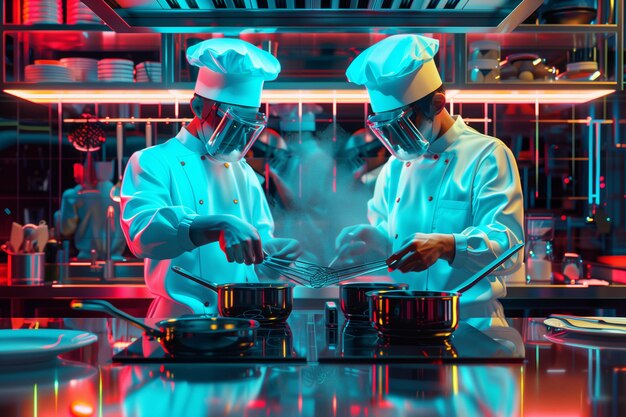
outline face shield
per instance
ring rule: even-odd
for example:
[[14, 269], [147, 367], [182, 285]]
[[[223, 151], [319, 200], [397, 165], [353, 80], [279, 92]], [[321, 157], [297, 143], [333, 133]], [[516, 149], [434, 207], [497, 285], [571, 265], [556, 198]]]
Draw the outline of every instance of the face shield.
[[413, 106], [406, 106], [399, 109], [389, 111], [375, 114], [368, 117], [367, 124], [370, 129], [389, 151], [393, 155], [398, 159], [402, 161], [410, 161], [422, 155], [427, 151], [429, 144], [428, 140], [420, 132], [414, 124], [412, 120], [415, 114]]
[[235, 162], [239, 160], [246, 154], [265, 127], [267, 120], [265, 115], [253, 109], [225, 104], [216, 104], [213, 109], [219, 122], [210, 137], [206, 142], [206, 150], [211, 157], [217, 160], [225, 162]]

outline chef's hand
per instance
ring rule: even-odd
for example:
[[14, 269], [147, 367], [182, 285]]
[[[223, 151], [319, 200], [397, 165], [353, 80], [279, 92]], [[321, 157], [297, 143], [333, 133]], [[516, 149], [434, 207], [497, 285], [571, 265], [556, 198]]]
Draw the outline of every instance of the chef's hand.
[[386, 260], [390, 271], [397, 270], [402, 272], [421, 271], [425, 270], [431, 266], [439, 259], [443, 259], [452, 262], [455, 252], [455, 241], [453, 235], [449, 234], [431, 234], [417, 233], [408, 237], [404, 242], [400, 250], [397, 251]]
[[265, 243], [264, 248], [267, 253], [272, 257], [286, 260], [293, 261], [297, 259], [302, 253], [302, 248], [300, 244], [297, 240], [288, 238], [273, 238]]
[[353, 265], [360, 261], [371, 260], [382, 257], [386, 257], [388, 253], [389, 241], [386, 235], [378, 229], [370, 225], [360, 225], [350, 226], [343, 229], [336, 238], [335, 247], [337, 251], [337, 256], [328, 267], [335, 268]]
[[198, 246], [217, 241], [229, 262], [244, 263], [248, 265], [262, 263], [264, 258], [262, 245], [260, 237], [256, 228], [249, 223], [233, 215], [210, 215], [206, 216], [199, 216], [192, 223], [190, 229], [190, 237], [193, 243]]

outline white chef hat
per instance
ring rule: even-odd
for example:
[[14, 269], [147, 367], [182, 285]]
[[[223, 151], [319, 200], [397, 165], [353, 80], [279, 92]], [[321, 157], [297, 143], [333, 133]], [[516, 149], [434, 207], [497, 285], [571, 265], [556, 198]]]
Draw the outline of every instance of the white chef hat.
[[366, 87], [369, 95], [372, 108], [376, 113], [397, 109], [413, 102], [427, 95], [442, 85], [442, 81], [433, 59], [438, 51], [439, 45], [438, 40], [419, 35], [395, 35], [384, 39], [370, 47], [357, 56], [345, 72], [349, 81]]
[[281, 69], [280, 63], [273, 55], [249, 43], [239, 39], [223, 38], [217, 38], [204, 41], [187, 48], [187, 59], [189, 64], [200, 67], [194, 92], [199, 96], [221, 102], [243, 106], [259, 107], [264, 81], [270, 81], [276, 79]]
[[280, 117], [280, 129], [284, 132], [311, 131], [316, 131], [316, 126], [315, 115], [321, 113], [322, 107], [316, 104], [306, 103], [302, 104], [302, 117], [300, 118], [298, 114], [299, 111], [298, 104], [292, 103], [294, 104], [277, 104], [269, 107], [272, 115]]

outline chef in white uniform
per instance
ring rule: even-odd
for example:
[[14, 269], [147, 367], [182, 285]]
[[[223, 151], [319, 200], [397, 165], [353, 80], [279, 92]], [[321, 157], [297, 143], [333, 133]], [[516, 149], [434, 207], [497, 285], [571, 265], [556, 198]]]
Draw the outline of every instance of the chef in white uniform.
[[[366, 86], [374, 114], [368, 118], [368, 126], [392, 154], [378, 177], [373, 197], [368, 204], [369, 225], [359, 225], [346, 228], [337, 237], [336, 243], [341, 259], [362, 258], [364, 253], [377, 257], [386, 256], [394, 279], [410, 284], [411, 289], [420, 290], [449, 291], [467, 281], [472, 275], [509, 248], [523, 240], [523, 204], [518, 169], [511, 151], [498, 139], [482, 134], [467, 126], [461, 116], [451, 116], [445, 108], [446, 99], [441, 80], [433, 59], [438, 50], [438, 40], [418, 35], [397, 35], [386, 38], [362, 52], [351, 64], [345, 73], [351, 82]], [[491, 275], [461, 296], [461, 317], [502, 317], [502, 307], [497, 300], [506, 294], [504, 276], [518, 270], [523, 260], [519, 252]]]
[[187, 61], [200, 68], [191, 105], [195, 117], [178, 135], [165, 143], [136, 152], [129, 160], [121, 188], [122, 224], [129, 247], [135, 255], [145, 259], [145, 279], [150, 290], [156, 297], [148, 313], [153, 318], [173, 317], [188, 313], [211, 314], [216, 312], [217, 297], [213, 291], [184, 278], [171, 271], [172, 266], [176, 265], [216, 283], [259, 282], [254, 267], [264, 260], [263, 251], [287, 259], [295, 259], [299, 253], [299, 244], [294, 240], [273, 238], [273, 220], [260, 184], [254, 172], [242, 158], [265, 127], [266, 116], [258, 112], [264, 82], [276, 79], [281, 67], [275, 57], [251, 44], [237, 39], [209, 39], [187, 49]]

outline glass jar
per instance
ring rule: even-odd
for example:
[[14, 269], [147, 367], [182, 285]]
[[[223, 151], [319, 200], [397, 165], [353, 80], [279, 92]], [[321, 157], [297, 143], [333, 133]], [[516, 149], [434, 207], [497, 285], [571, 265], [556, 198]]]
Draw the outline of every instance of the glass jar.
[[469, 72], [468, 77], [471, 82], [476, 83], [491, 83], [498, 82], [500, 78], [500, 70], [499, 61], [495, 59], [476, 59], [469, 62], [468, 67]]
[[583, 262], [582, 258], [579, 254], [575, 253], [565, 253], [562, 262], [562, 266], [561, 270], [566, 284], [573, 284], [578, 280], [583, 278], [584, 274]]
[[527, 217], [526, 222], [526, 279], [527, 283], [534, 283], [538, 282], [545, 283], [551, 283], [553, 279], [552, 269], [553, 257], [554, 218], [545, 216], [547, 217]]

